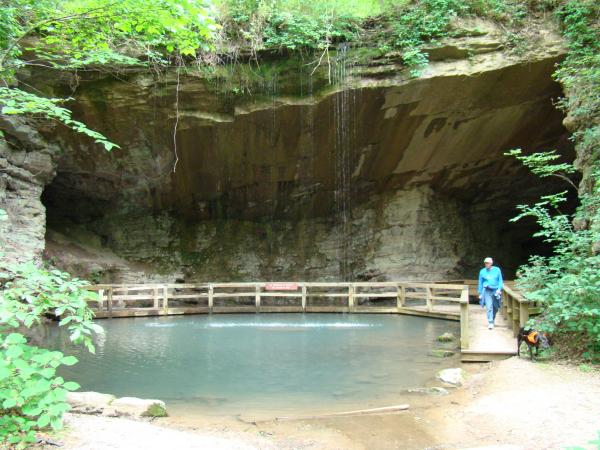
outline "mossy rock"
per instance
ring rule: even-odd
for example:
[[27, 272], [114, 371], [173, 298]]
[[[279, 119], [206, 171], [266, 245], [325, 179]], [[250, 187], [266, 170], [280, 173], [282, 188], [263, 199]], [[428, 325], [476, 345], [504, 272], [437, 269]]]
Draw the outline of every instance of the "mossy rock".
[[156, 403], [154, 403], [149, 407], [143, 415], [145, 417], [164, 417], [168, 416], [166, 408], [164, 404]]
[[454, 334], [447, 332], [443, 334], [439, 336], [438, 336], [437, 340], [440, 342], [451, 342], [455, 340], [456, 340], [456, 338]]
[[451, 350], [445, 349], [432, 349], [429, 354], [432, 356], [440, 358], [449, 357], [454, 356], [455, 353]]

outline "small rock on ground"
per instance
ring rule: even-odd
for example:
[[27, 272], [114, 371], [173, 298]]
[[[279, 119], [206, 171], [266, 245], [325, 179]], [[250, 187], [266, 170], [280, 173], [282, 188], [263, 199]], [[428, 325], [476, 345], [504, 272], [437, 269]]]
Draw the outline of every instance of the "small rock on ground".
[[447, 332], [443, 334], [439, 336], [438, 336], [437, 340], [440, 342], [450, 342], [455, 340], [457, 338], [451, 333]]
[[437, 377], [440, 380], [446, 383], [456, 386], [462, 386], [465, 380], [465, 373], [463, 369], [459, 368], [452, 368], [448, 369], [445, 369], [438, 372]]

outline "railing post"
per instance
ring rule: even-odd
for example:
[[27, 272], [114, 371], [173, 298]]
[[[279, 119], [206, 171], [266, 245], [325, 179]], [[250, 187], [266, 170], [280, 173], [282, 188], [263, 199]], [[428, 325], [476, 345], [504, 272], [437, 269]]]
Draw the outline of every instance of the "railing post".
[[107, 304], [108, 314], [109, 318], [112, 318], [112, 307], [113, 307], [112, 303], [113, 299], [112, 300], [113, 294], [113, 288], [111, 287], [109, 287], [107, 291]]
[[103, 299], [104, 291], [103, 289], [99, 289], [98, 294], [98, 298], [99, 302], [98, 306], [99, 311], [102, 311], [104, 307], [104, 301]]
[[354, 285], [349, 283], [348, 288], [348, 304], [349, 312], [354, 312], [355, 307], [354, 302], [355, 301], [354, 294]]
[[256, 311], [259, 312], [260, 312], [261, 299], [261, 295], [260, 294], [261, 289], [259, 285], [256, 285], [255, 288], [255, 299]]
[[126, 297], [129, 293], [129, 288], [125, 286], [123, 294], [121, 295], [121, 299], [119, 300], [117, 300], [117, 305], [122, 308], [125, 309], [126, 307], [126, 303], [124, 297]]
[[307, 295], [307, 288], [305, 284], [303, 282], [302, 287], [302, 300], [301, 298], [302, 311], [304, 312], [306, 311]]
[[398, 312], [403, 306], [404, 308], [405, 300], [405, 286], [401, 284], [397, 284], [397, 306]]
[[426, 303], [427, 311], [430, 312], [432, 311], [432, 294], [431, 287], [428, 286], [426, 289]]
[[167, 314], [169, 306], [168, 305], [168, 289], [167, 285], [164, 285], [162, 288], [162, 305], [164, 313]]
[[160, 308], [159, 307], [159, 306], [158, 287], [154, 287], [153, 290], [153, 307], [156, 309]]
[[461, 344], [461, 349], [469, 349], [469, 309], [468, 292], [468, 288], [464, 288], [461, 294], [460, 307], [460, 314]]
[[517, 337], [518, 335], [520, 319], [520, 305], [519, 301], [515, 298], [512, 298], [512, 318], [511, 323], [514, 337]]
[[528, 321], [529, 319], [529, 307], [528, 302], [519, 302], [519, 323], [520, 327], [524, 327]]
[[208, 293], [208, 304], [209, 312], [212, 313], [213, 311], [213, 304], [214, 298], [213, 300], [214, 289], [212, 285], [213, 284], [209, 284]]

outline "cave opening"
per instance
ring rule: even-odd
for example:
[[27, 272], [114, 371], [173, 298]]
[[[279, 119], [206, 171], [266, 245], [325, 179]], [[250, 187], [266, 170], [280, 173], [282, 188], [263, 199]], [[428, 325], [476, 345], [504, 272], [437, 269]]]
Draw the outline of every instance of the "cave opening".
[[[540, 195], [564, 189], [558, 180], [536, 178], [505, 152], [516, 147], [528, 152], [556, 149], [567, 159], [573, 159], [573, 149], [553, 101], [561, 96], [560, 87], [551, 78], [555, 57], [532, 63], [511, 65], [472, 77], [457, 75], [415, 79], [411, 83], [344, 87], [321, 96], [298, 99], [275, 96], [264, 104], [250, 96], [233, 105], [193, 80], [183, 80], [176, 155], [172, 143], [172, 95], [168, 92], [140, 104], [139, 98], [149, 94], [142, 83], [124, 88], [118, 82], [83, 85], [79, 94], [80, 112], [92, 126], [112, 131], [123, 148], [108, 153], [88, 150], [74, 137], [61, 136], [66, 148], [58, 163], [57, 175], [41, 196], [47, 210], [47, 257], [75, 273], [94, 277], [99, 281], [160, 280], [211, 281], [287, 280], [300, 281], [335, 280], [438, 280], [473, 278], [483, 258], [492, 255], [510, 278], [531, 254], [547, 253], [548, 248], [532, 236], [537, 226], [531, 221], [509, 222], [517, 213], [516, 205], [535, 201]], [[120, 88], [119, 100], [95, 109], [92, 98], [105, 98]]]

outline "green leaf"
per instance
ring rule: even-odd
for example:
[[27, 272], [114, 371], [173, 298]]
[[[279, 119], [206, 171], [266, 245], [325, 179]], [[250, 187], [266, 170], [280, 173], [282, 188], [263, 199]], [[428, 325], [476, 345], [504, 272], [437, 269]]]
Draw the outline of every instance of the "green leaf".
[[15, 407], [17, 404], [17, 400], [18, 399], [10, 397], [12, 398], [8, 398], [3, 401], [2, 406], [5, 409], [9, 409]]
[[63, 427], [62, 419], [60, 417], [56, 417], [51, 420], [51, 426], [54, 431], [57, 431], [62, 429]]
[[50, 423], [51, 418], [50, 417], [48, 414], [42, 414], [37, 420], [37, 425], [39, 428], [43, 428], [49, 425]]
[[73, 391], [74, 391], [80, 388], [81, 387], [78, 383], [70, 381], [66, 382], [65, 382], [63, 386], [66, 390]]
[[9, 344], [23, 344], [27, 342], [26, 338], [21, 334], [19, 333], [10, 333], [6, 338], [5, 342]]
[[60, 363], [67, 366], [71, 366], [77, 363], [78, 361], [78, 359], [76, 357], [72, 356], [66, 356], [60, 360]]
[[7, 349], [6, 354], [7, 357], [15, 359], [16, 358], [23, 354], [23, 348], [19, 346], [12, 346]]

